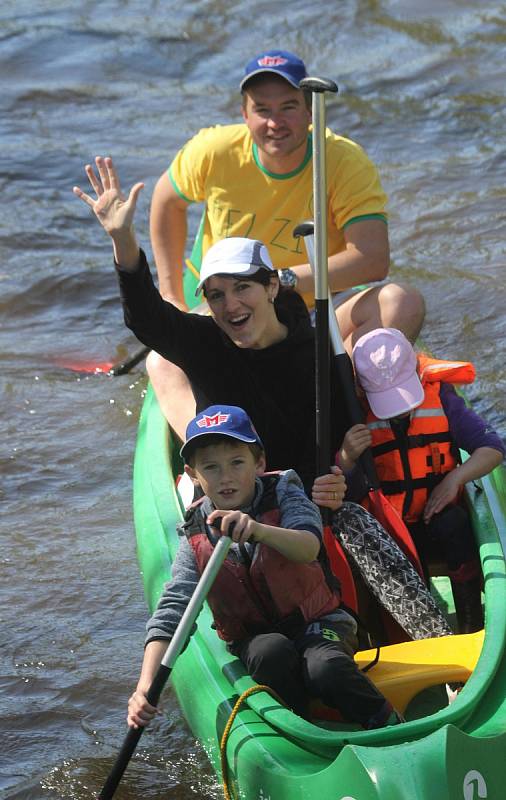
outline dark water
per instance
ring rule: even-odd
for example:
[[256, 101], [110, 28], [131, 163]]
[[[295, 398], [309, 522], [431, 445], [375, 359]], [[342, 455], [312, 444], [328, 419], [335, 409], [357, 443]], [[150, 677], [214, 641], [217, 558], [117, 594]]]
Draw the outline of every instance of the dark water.
[[[136, 562], [131, 506], [131, 472], [136, 428], [145, 382], [142, 370], [121, 378], [78, 374], [60, 364], [72, 361], [114, 361], [137, 347], [122, 322], [107, 240], [70, 191], [83, 178], [82, 165], [98, 154], [113, 154], [126, 184], [145, 180], [136, 227], [146, 246], [148, 201], [155, 182], [180, 144], [201, 125], [238, 119], [237, 79], [246, 58], [267, 46], [284, 46], [301, 54], [313, 72], [337, 79], [341, 93], [329, 109], [329, 125], [359, 141], [379, 165], [390, 199], [393, 276], [421, 287], [429, 305], [424, 337], [436, 354], [476, 361], [479, 377], [471, 392], [476, 406], [506, 436], [504, 393], [506, 182], [505, 150], [506, 4], [460, 0], [341, 0], [337, 3], [265, 2], [250, 3], [129, 1], [89, 2], [4, 0], [0, 5], [0, 190], [1, 432], [2, 500], [0, 612], [0, 798], [91, 798], [101, 785], [123, 736], [126, 699], [136, 680], [146, 613]], [[221, 796], [204, 754], [193, 740], [169, 691], [166, 696], [167, 716], [148, 732], [117, 796], [124, 798], [217, 798]]]

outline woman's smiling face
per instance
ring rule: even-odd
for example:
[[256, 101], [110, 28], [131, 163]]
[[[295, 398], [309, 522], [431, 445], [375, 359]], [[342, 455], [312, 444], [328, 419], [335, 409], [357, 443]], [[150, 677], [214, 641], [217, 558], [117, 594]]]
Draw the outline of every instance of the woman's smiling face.
[[241, 348], [262, 349], [282, 340], [286, 335], [286, 329], [279, 321], [275, 312], [273, 302], [279, 287], [276, 277], [267, 287], [255, 281], [232, 276], [228, 277], [213, 274], [205, 283], [205, 293], [208, 304], [216, 323], [235, 345]]

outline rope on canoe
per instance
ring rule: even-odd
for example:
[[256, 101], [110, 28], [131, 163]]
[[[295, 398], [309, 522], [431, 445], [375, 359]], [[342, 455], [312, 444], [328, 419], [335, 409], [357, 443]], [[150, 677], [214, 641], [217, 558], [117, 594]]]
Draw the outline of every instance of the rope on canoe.
[[226, 725], [220, 743], [220, 755], [222, 775], [223, 789], [225, 800], [231, 800], [231, 796], [229, 788], [228, 771], [228, 764], [226, 756], [226, 748], [230, 732], [235, 718], [244, 702], [252, 695], [259, 692], [266, 692], [272, 696], [277, 702], [286, 707], [286, 705], [276, 692], [267, 685], [254, 685], [242, 693], [236, 702], [233, 708]]

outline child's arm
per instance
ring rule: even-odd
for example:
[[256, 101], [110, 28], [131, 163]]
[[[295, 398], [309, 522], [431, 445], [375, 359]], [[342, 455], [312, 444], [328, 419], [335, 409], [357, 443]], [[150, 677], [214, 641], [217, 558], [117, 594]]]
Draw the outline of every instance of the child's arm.
[[339, 454], [339, 463], [343, 470], [350, 471], [356, 464], [359, 458], [366, 449], [372, 445], [372, 434], [365, 424], [358, 424], [351, 427], [345, 435]]
[[157, 708], [149, 704], [146, 698], [147, 693], [151, 685], [163, 658], [163, 657], [171, 640], [153, 640], [146, 645], [141, 671], [137, 687], [129, 699], [128, 704], [127, 724], [133, 728], [137, 728], [147, 725], [158, 712]]
[[216, 509], [207, 517], [207, 523], [211, 525], [218, 518], [222, 518], [220, 532], [227, 535], [233, 522], [234, 528], [230, 535], [233, 541], [241, 543], [248, 541], [260, 542], [273, 548], [291, 560], [296, 562], [309, 563], [317, 558], [320, 548], [320, 542], [315, 534], [309, 531], [283, 528], [268, 525], [258, 522], [244, 512], [238, 511], [227, 511]]
[[129, 726], [134, 728], [148, 724], [158, 710], [147, 702], [146, 695], [163, 657], [198, 583], [199, 575], [193, 551], [185, 535], [180, 537], [179, 547], [173, 563], [171, 580], [165, 586], [156, 609], [147, 624], [147, 639], [140, 676], [135, 690], [129, 699], [127, 721]]
[[446, 476], [431, 493], [424, 510], [424, 522], [428, 523], [434, 514], [440, 512], [450, 503], [456, 500], [460, 488], [466, 483], [484, 476], [501, 463], [502, 459], [502, 453], [492, 447], [479, 447], [472, 454], [467, 461], [450, 472]]
[[455, 500], [461, 487], [467, 482], [482, 477], [500, 464], [505, 454], [504, 446], [499, 436], [479, 415], [466, 405], [464, 400], [455, 390], [451, 384], [441, 383], [441, 398], [443, 409], [448, 419], [449, 428], [453, 439], [458, 447], [470, 453], [469, 459], [462, 465], [451, 471], [431, 493], [424, 510], [424, 520], [427, 524], [433, 515], [439, 512], [451, 502]]

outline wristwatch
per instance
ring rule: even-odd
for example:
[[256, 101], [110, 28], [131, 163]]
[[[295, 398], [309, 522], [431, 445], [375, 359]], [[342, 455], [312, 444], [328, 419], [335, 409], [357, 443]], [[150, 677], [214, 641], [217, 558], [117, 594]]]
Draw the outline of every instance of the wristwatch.
[[278, 269], [278, 276], [281, 286], [292, 289], [296, 289], [298, 281], [298, 278], [295, 272], [289, 268], [284, 269]]

